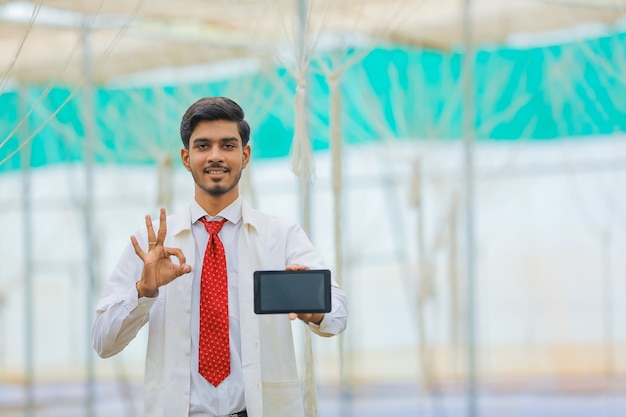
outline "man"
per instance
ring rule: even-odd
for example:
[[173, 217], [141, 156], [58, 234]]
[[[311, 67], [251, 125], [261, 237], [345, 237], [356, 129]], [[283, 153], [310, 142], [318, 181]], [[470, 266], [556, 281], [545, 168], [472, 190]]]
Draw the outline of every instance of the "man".
[[[348, 314], [345, 294], [334, 281], [332, 287], [332, 311], [326, 314], [255, 315], [253, 306], [253, 271], [258, 270], [296, 270], [325, 268], [322, 259], [300, 227], [251, 208], [239, 194], [239, 180], [250, 159], [249, 126], [239, 105], [224, 97], [202, 98], [188, 108], [182, 119], [180, 131], [184, 147], [181, 151], [182, 162], [195, 181], [195, 197], [186, 210], [168, 217], [162, 208], [156, 233], [150, 215], [145, 218], [145, 230], [138, 231], [122, 255], [103, 291], [97, 307], [93, 333], [94, 348], [102, 358], [118, 354], [133, 339], [144, 324], [149, 323], [144, 392], [145, 415], [151, 417], [206, 416], [299, 417], [305, 415], [297, 371], [290, 319], [300, 318], [314, 332], [323, 336], [337, 335], [345, 329]], [[221, 275], [225, 275], [223, 312], [205, 313], [208, 305], [220, 296], [209, 294], [223, 284], [203, 284]], [[207, 359], [207, 351], [220, 352], [216, 361]], [[220, 314], [225, 314], [227, 325], [215, 324]], [[210, 341], [224, 331], [226, 341]], [[220, 376], [208, 376], [212, 371]]]

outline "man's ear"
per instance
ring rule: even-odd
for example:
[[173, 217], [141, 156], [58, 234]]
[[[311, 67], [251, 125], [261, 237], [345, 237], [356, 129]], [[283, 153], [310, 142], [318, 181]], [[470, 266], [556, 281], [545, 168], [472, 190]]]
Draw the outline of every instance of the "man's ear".
[[181, 151], [181, 160], [183, 164], [188, 171], [192, 171], [191, 170], [189, 162], [189, 150], [185, 148], [182, 148]]
[[250, 145], [246, 145], [243, 149], [243, 163], [242, 167], [244, 168], [248, 165], [250, 158], [251, 154], [251, 150]]

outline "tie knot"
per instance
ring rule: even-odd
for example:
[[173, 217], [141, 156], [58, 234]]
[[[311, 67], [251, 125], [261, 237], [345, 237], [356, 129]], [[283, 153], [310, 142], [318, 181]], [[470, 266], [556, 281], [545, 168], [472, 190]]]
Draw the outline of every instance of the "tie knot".
[[200, 218], [200, 220], [204, 225], [208, 233], [212, 235], [215, 234], [219, 233], [227, 219], [225, 219], [225, 218], [220, 221], [209, 221], [204, 217]]

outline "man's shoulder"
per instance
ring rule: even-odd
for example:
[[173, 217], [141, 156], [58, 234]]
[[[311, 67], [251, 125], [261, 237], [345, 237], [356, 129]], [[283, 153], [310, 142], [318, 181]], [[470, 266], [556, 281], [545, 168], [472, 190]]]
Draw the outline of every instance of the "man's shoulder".
[[267, 212], [255, 209], [252, 208], [249, 213], [249, 219], [251, 222], [255, 220], [266, 224], [281, 225], [287, 226], [296, 225], [297, 223], [284, 217], [279, 216], [272, 213]]
[[266, 231], [266, 229], [270, 229], [274, 231], [281, 230], [287, 230], [300, 227], [297, 222], [274, 214], [256, 209], [248, 205], [243, 211], [244, 221], [260, 231]]

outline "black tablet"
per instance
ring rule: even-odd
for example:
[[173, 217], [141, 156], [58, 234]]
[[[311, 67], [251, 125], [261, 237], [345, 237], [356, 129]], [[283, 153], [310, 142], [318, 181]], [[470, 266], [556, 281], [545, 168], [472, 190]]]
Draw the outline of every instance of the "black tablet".
[[331, 311], [331, 283], [329, 270], [312, 270], [292, 271], [280, 270], [274, 271], [268, 270], [254, 271], [254, 310], [256, 314], [301, 313], [326, 313]]

